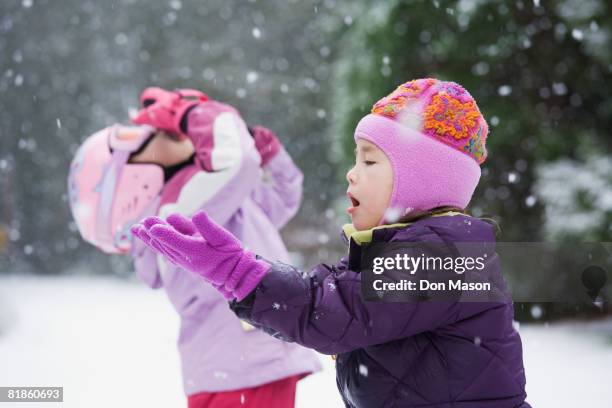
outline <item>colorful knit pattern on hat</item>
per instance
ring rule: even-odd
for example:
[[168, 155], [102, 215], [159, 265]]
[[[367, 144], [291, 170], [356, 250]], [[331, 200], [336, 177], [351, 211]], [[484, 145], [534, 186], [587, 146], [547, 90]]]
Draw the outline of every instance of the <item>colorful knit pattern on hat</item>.
[[486, 142], [488, 131], [488, 126], [473, 98], [464, 88], [453, 82], [442, 81], [430, 78], [409, 81], [403, 84], [390, 94], [377, 102], [372, 109], [372, 113], [391, 118], [428, 136], [444, 143], [472, 157], [478, 164], [482, 164], [487, 157]]

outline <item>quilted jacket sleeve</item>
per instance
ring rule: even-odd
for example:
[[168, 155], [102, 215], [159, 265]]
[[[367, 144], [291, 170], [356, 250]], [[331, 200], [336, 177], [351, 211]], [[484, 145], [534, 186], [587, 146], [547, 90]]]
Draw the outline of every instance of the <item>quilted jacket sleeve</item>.
[[209, 101], [199, 105], [190, 111], [187, 118], [188, 123], [187, 132], [194, 145], [196, 166], [203, 170], [194, 174], [179, 186], [180, 192], [177, 198], [163, 205], [159, 215], [163, 217], [175, 212], [190, 216], [199, 210], [204, 210], [215, 222], [224, 225], [239, 209], [261, 182], [261, 170], [259, 166], [259, 156], [254, 148], [252, 139], [242, 118], [232, 107], [213, 101]]
[[265, 170], [270, 176], [270, 180], [258, 184], [254, 190], [252, 196], [269, 218], [273, 225], [278, 229], [282, 228], [297, 212], [301, 203], [303, 175], [294, 163], [285, 148], [281, 148], [277, 155], [266, 165]]
[[332, 266], [320, 264], [307, 273], [287, 264], [273, 263], [270, 271], [255, 290], [240, 302], [231, 303], [231, 307], [239, 317], [277, 337], [300, 344], [326, 354], [337, 354], [406, 337], [452, 324], [461, 316], [465, 318], [469, 314], [475, 314], [492, 307], [491, 304], [470, 304], [465, 311], [462, 304], [450, 301], [438, 301], [394, 303], [364, 301], [361, 295], [361, 283], [360, 274], [347, 268], [347, 262], [344, 258], [339, 264]]

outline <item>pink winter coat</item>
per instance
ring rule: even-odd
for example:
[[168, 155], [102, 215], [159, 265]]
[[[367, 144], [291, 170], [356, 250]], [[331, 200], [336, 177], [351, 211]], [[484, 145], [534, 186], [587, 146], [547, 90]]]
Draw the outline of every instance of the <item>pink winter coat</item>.
[[[241, 240], [247, 248], [269, 260], [291, 261], [278, 231], [297, 213], [301, 199], [303, 175], [283, 148], [262, 170], [260, 165], [261, 160], [245, 123], [233, 107], [214, 101], [207, 101], [192, 110], [188, 117], [188, 134], [195, 147], [194, 159], [172, 176], [163, 189], [158, 214], [164, 217], [176, 211], [188, 216], [201, 209]], [[181, 358], [184, 388], [186, 396], [202, 392], [216, 392], [256, 386], [297, 374], [320, 371], [320, 363], [315, 353], [296, 344], [285, 343], [240, 321], [229, 308], [228, 303], [215, 289], [196, 275], [168, 263], [137, 242], [133, 252], [137, 276], [152, 288], [164, 288], [171, 302], [181, 317], [178, 344]]]

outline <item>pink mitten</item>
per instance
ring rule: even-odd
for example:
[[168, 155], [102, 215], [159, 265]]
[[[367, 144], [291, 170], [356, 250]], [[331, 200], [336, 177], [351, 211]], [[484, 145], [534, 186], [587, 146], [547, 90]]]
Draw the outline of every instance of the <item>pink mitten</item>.
[[183, 138], [187, 137], [184, 131], [181, 127], [181, 121], [184, 115], [194, 106], [209, 99], [206, 95], [200, 91], [189, 89], [181, 89], [173, 91], [169, 91], [156, 87], [149, 87], [143, 91], [140, 98], [141, 108], [136, 117], [132, 118], [132, 122], [138, 124], [146, 124]]
[[189, 220], [182, 219], [180, 227], [177, 220], [180, 216], [172, 215], [168, 218], [168, 222], [161, 221], [156, 217], [150, 217], [144, 220], [144, 224], [136, 224], [132, 230], [144, 243], [167, 258], [173, 263], [198, 274], [218, 288], [222, 287], [240, 301], [249, 294], [259, 283], [269, 270], [270, 265], [263, 261], [256, 259], [255, 254], [242, 248], [241, 243], [230, 233], [210, 219], [204, 212], [200, 211], [194, 215], [191, 222], [200, 235], [189, 234], [182, 223]]
[[271, 130], [266, 128], [262, 126], [257, 126], [253, 128], [253, 135], [256, 147], [262, 159], [261, 166], [265, 166], [279, 151], [281, 147], [281, 144], [276, 135]]
[[[133, 229], [134, 234], [146, 244], [168, 259], [176, 265], [171, 259], [171, 255], [158, 243], [151, 238], [147, 231], [149, 229], [155, 225], [165, 223], [160, 217], [150, 217], [144, 220], [144, 228], [139, 228], [137, 227]], [[168, 224], [172, 225], [178, 232], [190, 236], [195, 236], [199, 234], [194, 224], [187, 218], [177, 213], [169, 216], [167, 219]], [[234, 298], [233, 294], [221, 285], [212, 284], [227, 300]]]

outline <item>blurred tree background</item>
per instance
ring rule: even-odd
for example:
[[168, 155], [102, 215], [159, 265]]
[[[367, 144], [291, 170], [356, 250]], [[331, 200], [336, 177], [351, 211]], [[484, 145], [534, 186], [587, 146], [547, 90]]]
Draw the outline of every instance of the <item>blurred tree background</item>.
[[[130, 263], [122, 257], [104, 255], [81, 240], [68, 208], [66, 189], [68, 166], [78, 145], [91, 133], [110, 124], [129, 121], [129, 112], [137, 107], [139, 92], [147, 86], [156, 85], [169, 88], [188, 87], [202, 89], [212, 97], [237, 106], [249, 124], [263, 124], [276, 131], [306, 175], [306, 195], [300, 215], [287, 229], [285, 235], [298, 255], [315, 251], [317, 256], [331, 259], [331, 252], [318, 244], [331, 242], [326, 231], [335, 213], [328, 209], [328, 201], [342, 191], [335, 178], [337, 170], [327, 159], [330, 144], [325, 134], [329, 119], [326, 110], [334, 49], [332, 40], [342, 31], [344, 21], [335, 1], [249, 1], [233, 0], [148, 2], [136, 0], [100, 2], [89, 0], [69, 0], [60, 3], [49, 0], [3, 1], [0, 7], [0, 94], [0, 233], [5, 243], [0, 252], [0, 271], [28, 271], [38, 273], [130, 273]], [[291, 233], [300, 228], [308, 233]], [[339, 235], [336, 227], [331, 233]]]
[[283, 233], [298, 262], [308, 265], [313, 258], [332, 262], [343, 250], [338, 225], [347, 221], [344, 175], [353, 159], [352, 132], [359, 118], [368, 112], [374, 102], [408, 79], [429, 76], [460, 82], [475, 98], [490, 125], [488, 161], [482, 166], [483, 176], [469, 209], [474, 216], [490, 216], [500, 222], [504, 241], [612, 241], [612, 82], [611, 5], [603, 0], [509, 1], [487, 0], [389, 0], [385, 1], [295, 0], [247, 1], [233, 0], [145, 2], [141, 0], [98, 2], [91, 0], [7, 0], [0, 8], [0, 272], [129, 274], [130, 263], [120, 257], [103, 255], [80, 239], [65, 200], [67, 167], [78, 144], [89, 134], [113, 122], [126, 122], [142, 88], [151, 85], [198, 88], [239, 108], [249, 124], [261, 123], [275, 130], [306, 175], [303, 208]]

